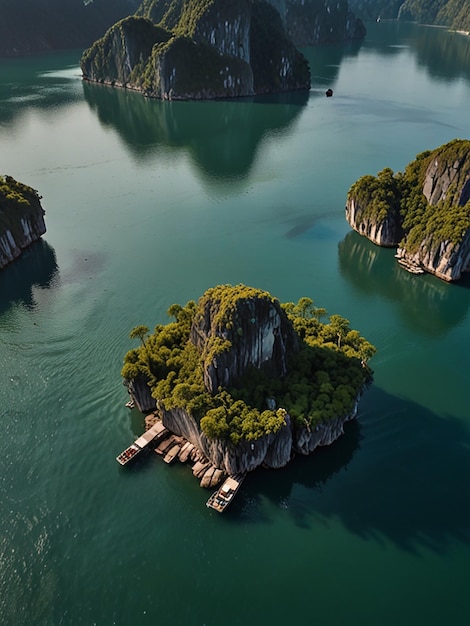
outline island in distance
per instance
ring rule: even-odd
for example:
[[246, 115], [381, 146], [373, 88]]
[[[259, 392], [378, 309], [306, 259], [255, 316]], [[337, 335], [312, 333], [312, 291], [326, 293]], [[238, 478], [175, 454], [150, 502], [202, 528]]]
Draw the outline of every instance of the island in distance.
[[[367, 362], [376, 349], [355, 330], [351, 330], [348, 320], [338, 315], [331, 315], [327, 323], [320, 320], [327, 312], [315, 306], [310, 298], [301, 298], [298, 302], [281, 304], [267, 292], [243, 285], [220, 285], [208, 290], [197, 302], [191, 301], [184, 306], [172, 305], [167, 313], [175, 319], [167, 325], [158, 325], [152, 335], [145, 326], [134, 327], [129, 336], [141, 339], [140, 346], [127, 352], [121, 373], [133, 401], [142, 412], [150, 413], [147, 427], [160, 437], [164, 429], [168, 444], [149, 442], [150, 447], [171, 459], [193, 462], [193, 474], [199, 478], [203, 487], [213, 487], [226, 477], [239, 477], [259, 467], [280, 468], [286, 465], [296, 453], [309, 454], [319, 446], [329, 445], [343, 433], [344, 424], [356, 416], [360, 397], [372, 380], [372, 372]], [[131, 446], [127, 454], [133, 457], [138, 451]]]
[[446, 281], [456, 281], [466, 272], [470, 272], [470, 140], [456, 139], [438, 148], [419, 154], [414, 161], [408, 164], [403, 173], [395, 173], [389, 168], [384, 168], [376, 177], [369, 175], [363, 176], [351, 186], [347, 195], [346, 218], [352, 228], [379, 246], [398, 247], [396, 257], [403, 267], [413, 273], [429, 272]]
[[82, 55], [81, 68], [84, 80], [128, 88], [139, 91], [149, 97], [173, 100], [229, 98], [310, 89], [310, 70], [306, 59], [296, 46], [364, 37], [365, 27], [349, 12], [346, 0], [339, 0], [332, 9], [320, 0], [293, 0], [288, 3], [271, 0], [144, 0], [136, 15], [125, 18], [112, 27]]
[[20, 256], [24, 249], [40, 238], [46, 231], [44, 216], [45, 212], [40, 203], [41, 197], [36, 190], [16, 180], [10, 176], [0, 176], [0, 270]]

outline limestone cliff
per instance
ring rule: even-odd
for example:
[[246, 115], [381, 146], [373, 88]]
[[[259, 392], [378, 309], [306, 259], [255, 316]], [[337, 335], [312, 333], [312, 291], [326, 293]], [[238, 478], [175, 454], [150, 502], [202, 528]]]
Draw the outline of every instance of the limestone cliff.
[[388, 169], [381, 171], [377, 178], [370, 176], [361, 177], [349, 190], [346, 206], [346, 218], [353, 228], [379, 245], [398, 246], [397, 259], [402, 266], [414, 273], [429, 272], [446, 281], [457, 281], [464, 272], [470, 271], [470, 140], [454, 140], [430, 152], [423, 153], [407, 166], [404, 173], [395, 175]]
[[122, 373], [130, 393], [141, 410], [156, 411], [169, 431], [191, 442], [211, 466], [229, 474], [245, 473], [261, 465], [273, 468], [284, 467], [295, 453], [308, 454], [318, 446], [330, 444], [343, 433], [343, 423], [356, 415], [358, 398], [372, 377], [366, 361], [376, 350], [355, 331], [350, 331], [347, 320], [333, 315], [329, 324], [322, 324], [315, 316], [317, 310], [309, 298], [282, 305], [267, 292], [242, 285], [220, 285], [207, 291], [196, 303], [191, 301], [184, 307], [173, 305], [167, 312], [177, 320], [165, 326], [156, 326], [154, 334], [145, 338], [146, 327], [135, 327], [130, 336], [141, 338], [142, 346], [127, 353]]
[[44, 219], [44, 211], [41, 205], [39, 194], [32, 188], [17, 181], [10, 176], [0, 177], [0, 270], [18, 257], [24, 249], [40, 238], [46, 231]]
[[268, 0], [279, 12], [288, 34], [296, 45], [300, 46], [325, 44], [357, 39], [362, 39], [366, 33], [365, 25], [348, 8], [348, 0], [340, 0], [334, 3], [320, 0]]
[[[81, 64], [83, 79], [136, 89], [151, 97], [166, 99], [203, 99], [248, 96], [265, 93], [273, 93], [310, 88], [310, 74], [307, 62], [286, 34], [279, 15], [272, 6], [262, 0], [185, 0], [170, 5], [166, 2], [144, 6], [140, 16], [129, 17], [116, 24], [82, 56]], [[152, 19], [161, 18], [160, 24], [156, 27]]]
[[[220, 387], [230, 387], [241, 379], [249, 366], [267, 371], [271, 376], [281, 377], [287, 374], [287, 362], [290, 355], [298, 349], [298, 339], [278, 301], [274, 301], [267, 295], [239, 297], [227, 312], [217, 293], [209, 293], [194, 320], [191, 331], [191, 340], [204, 356], [204, 382], [207, 389], [213, 394]], [[229, 348], [218, 352], [210, 348], [217, 341], [229, 343]]]

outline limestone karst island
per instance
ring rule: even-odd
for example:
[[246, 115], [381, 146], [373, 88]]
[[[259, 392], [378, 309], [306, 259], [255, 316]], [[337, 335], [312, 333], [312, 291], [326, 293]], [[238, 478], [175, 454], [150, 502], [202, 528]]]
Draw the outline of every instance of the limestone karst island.
[[446, 281], [456, 281], [466, 272], [470, 271], [470, 140], [456, 139], [436, 149], [421, 153], [405, 169], [403, 173], [395, 173], [389, 167], [378, 173], [377, 177], [366, 175], [353, 184], [348, 193], [346, 208], [346, 217], [350, 225], [358, 232], [380, 246], [397, 247], [397, 260], [404, 268], [413, 273], [429, 272]]
[[351, 13], [345, 0], [341, 0], [332, 6], [316, 0], [293, 0], [288, 3], [276, 0], [144, 0], [136, 14], [120, 21], [113, 26], [82, 55], [81, 67], [84, 80], [124, 87], [139, 91], [150, 97], [166, 99], [204, 99], [227, 98], [310, 89], [310, 70], [306, 59], [296, 46], [317, 44], [363, 38], [366, 32], [362, 22]]
[[376, 349], [355, 330], [350, 329], [348, 320], [338, 315], [331, 315], [327, 324], [321, 321], [327, 311], [316, 307], [311, 299], [305, 297], [294, 303], [281, 304], [267, 292], [242, 285], [221, 285], [208, 290], [197, 303], [190, 301], [185, 306], [173, 305], [167, 312], [175, 320], [166, 325], [157, 325], [153, 334], [144, 326], [136, 326], [129, 335], [141, 343], [126, 354], [122, 374], [134, 405], [147, 414], [147, 432], [117, 458], [122, 465], [147, 448], [155, 449], [168, 462], [178, 459], [192, 464], [192, 471], [204, 487], [213, 487], [226, 480], [209, 502], [216, 510], [222, 510], [236, 491], [245, 474], [259, 467], [280, 468], [286, 465], [296, 453], [309, 454], [319, 446], [329, 445], [342, 434], [344, 424], [356, 416], [360, 397], [373, 378], [367, 362]]
[[40, 202], [41, 198], [36, 190], [16, 180], [10, 176], [0, 176], [0, 270], [20, 256], [24, 249], [40, 238], [46, 231], [44, 219], [44, 211]]

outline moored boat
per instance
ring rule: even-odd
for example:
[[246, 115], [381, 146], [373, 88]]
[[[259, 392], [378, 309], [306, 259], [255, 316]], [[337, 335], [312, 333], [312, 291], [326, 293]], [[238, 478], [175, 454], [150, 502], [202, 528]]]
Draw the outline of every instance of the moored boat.
[[219, 512], [223, 512], [232, 501], [240, 486], [244, 477], [237, 478], [233, 477], [228, 477], [217, 491], [213, 493], [205, 505]]

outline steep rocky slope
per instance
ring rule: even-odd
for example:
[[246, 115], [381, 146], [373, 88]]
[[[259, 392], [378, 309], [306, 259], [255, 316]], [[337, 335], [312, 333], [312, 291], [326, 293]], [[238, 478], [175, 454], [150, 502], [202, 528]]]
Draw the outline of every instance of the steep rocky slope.
[[18, 257], [24, 249], [40, 238], [46, 231], [44, 219], [44, 211], [40, 203], [40, 196], [34, 189], [17, 181], [10, 176], [0, 177], [0, 270]]

